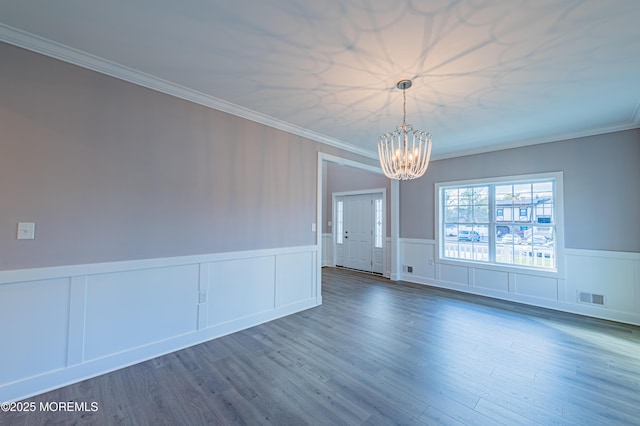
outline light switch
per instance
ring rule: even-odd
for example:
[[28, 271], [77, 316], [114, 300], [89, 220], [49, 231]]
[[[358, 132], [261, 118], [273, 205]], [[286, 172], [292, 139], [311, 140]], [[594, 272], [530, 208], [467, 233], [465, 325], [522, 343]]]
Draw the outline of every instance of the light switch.
[[17, 239], [21, 240], [28, 239], [34, 239], [35, 237], [35, 223], [28, 223], [22, 222], [18, 224]]
[[332, 221], [328, 221], [328, 227], [331, 227], [332, 225]]
[[312, 232], [316, 232], [316, 223], [312, 223]]

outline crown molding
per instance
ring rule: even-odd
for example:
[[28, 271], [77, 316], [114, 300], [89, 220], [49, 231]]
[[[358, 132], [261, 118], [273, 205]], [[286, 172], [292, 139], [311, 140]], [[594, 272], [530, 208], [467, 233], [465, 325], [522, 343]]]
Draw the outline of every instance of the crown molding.
[[[258, 123], [305, 138], [372, 159], [378, 159], [377, 152], [359, 147], [246, 108], [128, 67], [25, 31], [0, 23], [0, 41], [112, 77], [175, 97], [179, 98]], [[431, 156], [432, 161], [458, 157], [565, 140], [639, 128], [640, 124], [640, 100], [629, 122], [581, 131], [516, 141], [440, 154]]]
[[556, 142], [573, 139], [635, 129], [640, 128], [640, 115], [640, 106], [636, 113], [636, 120], [609, 126], [599, 127], [581, 131], [571, 132], [551, 135], [542, 137], [516, 141], [488, 146], [463, 150], [432, 156], [432, 160], [438, 160], [486, 153], [491, 152], [540, 144]]
[[0, 41], [69, 63], [84, 68], [153, 90], [252, 121], [305, 138], [370, 158], [377, 158], [376, 152], [351, 145], [342, 141], [301, 127], [200, 92], [128, 67], [25, 31], [0, 23]]

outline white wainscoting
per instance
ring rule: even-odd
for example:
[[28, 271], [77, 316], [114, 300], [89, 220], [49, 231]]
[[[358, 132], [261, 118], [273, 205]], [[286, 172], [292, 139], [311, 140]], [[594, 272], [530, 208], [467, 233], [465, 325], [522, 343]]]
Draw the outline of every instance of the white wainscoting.
[[[530, 270], [522, 271], [464, 262], [438, 262], [436, 254], [436, 241], [423, 239], [400, 239], [400, 271], [399, 280], [435, 286], [579, 314], [633, 324], [640, 325], [640, 253], [615, 252], [573, 249], [565, 249], [565, 275], [559, 277]], [[578, 292], [589, 292], [605, 295], [605, 305], [601, 306], [582, 303], [578, 303]], [[410, 265], [413, 270], [412, 274], [407, 271]]]
[[2, 333], [2, 348], [0, 356], [0, 402], [18, 400], [209, 340], [318, 305], [321, 301], [320, 284], [316, 281], [318, 246], [300, 247], [97, 264], [5, 271], [0, 271], [0, 329]]
[[328, 266], [333, 267], [335, 266], [334, 260], [333, 249], [334, 247], [332, 233], [322, 233], [322, 267]]

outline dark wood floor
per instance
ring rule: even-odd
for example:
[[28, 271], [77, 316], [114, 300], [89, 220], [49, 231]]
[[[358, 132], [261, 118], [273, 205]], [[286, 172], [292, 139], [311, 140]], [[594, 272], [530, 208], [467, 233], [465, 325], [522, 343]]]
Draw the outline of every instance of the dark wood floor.
[[139, 425], [262, 424], [291, 425], [462, 424], [623, 425], [640, 424], [640, 328], [404, 283], [399, 284], [371, 275], [329, 268], [323, 269], [323, 305], [306, 311], [33, 398], [28, 401], [98, 401], [99, 411], [82, 415], [38, 412], [13, 416], [0, 412], [0, 424], [114, 424]]

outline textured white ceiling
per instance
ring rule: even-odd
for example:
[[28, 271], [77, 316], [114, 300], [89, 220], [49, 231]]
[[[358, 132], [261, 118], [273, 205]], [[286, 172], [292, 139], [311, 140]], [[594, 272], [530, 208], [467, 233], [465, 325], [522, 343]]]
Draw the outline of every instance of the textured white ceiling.
[[435, 158], [622, 129], [640, 127], [640, 0], [462, 0], [456, 1], [408, 0], [110, 0], [106, 1], [48, 0], [1, 0], [0, 5], [0, 39], [30, 48], [30, 40], [39, 46], [49, 43], [49, 54], [76, 59], [85, 53], [107, 60], [107, 66], [119, 66], [142, 79], [189, 90], [190, 97], [218, 100], [232, 111], [236, 106], [247, 116], [291, 126], [311, 135], [352, 145], [360, 151], [376, 151], [378, 134], [393, 130], [402, 120], [402, 92], [394, 87], [398, 79], [411, 78], [414, 84], [407, 92], [407, 122], [433, 133]]

